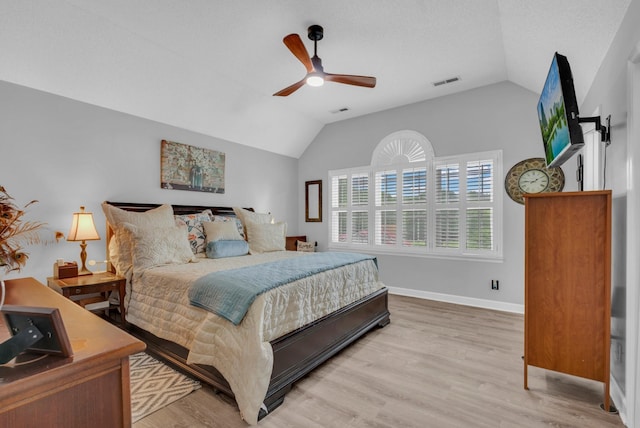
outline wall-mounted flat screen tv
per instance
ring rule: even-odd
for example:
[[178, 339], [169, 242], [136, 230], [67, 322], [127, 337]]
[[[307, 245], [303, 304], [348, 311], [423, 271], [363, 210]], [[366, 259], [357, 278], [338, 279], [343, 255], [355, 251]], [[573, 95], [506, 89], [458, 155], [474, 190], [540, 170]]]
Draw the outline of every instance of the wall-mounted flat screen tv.
[[578, 116], [578, 107], [570, 67], [566, 57], [555, 52], [537, 107], [539, 122], [542, 136], [547, 167], [559, 166], [569, 158], [584, 145], [584, 139]]

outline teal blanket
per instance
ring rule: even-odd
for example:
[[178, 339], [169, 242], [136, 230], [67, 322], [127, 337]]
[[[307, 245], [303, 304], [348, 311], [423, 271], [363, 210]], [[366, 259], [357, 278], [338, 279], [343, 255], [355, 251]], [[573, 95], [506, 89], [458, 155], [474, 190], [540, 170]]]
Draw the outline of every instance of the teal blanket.
[[189, 298], [192, 305], [202, 308], [223, 317], [237, 325], [242, 321], [250, 306], [257, 296], [271, 289], [324, 271], [366, 260], [372, 260], [377, 264], [376, 259], [372, 256], [354, 253], [332, 252], [320, 252], [262, 264], [208, 274], [196, 280], [189, 290]]

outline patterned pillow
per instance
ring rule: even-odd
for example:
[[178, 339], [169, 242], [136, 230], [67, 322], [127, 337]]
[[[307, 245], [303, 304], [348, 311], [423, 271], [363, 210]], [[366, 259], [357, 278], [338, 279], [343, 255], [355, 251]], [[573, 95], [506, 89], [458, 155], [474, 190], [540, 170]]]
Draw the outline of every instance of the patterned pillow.
[[297, 251], [304, 252], [314, 252], [315, 250], [315, 243], [313, 242], [309, 242], [299, 241], [299, 239], [296, 243]]
[[175, 215], [175, 221], [177, 225], [185, 225], [187, 228], [190, 246], [194, 254], [200, 253], [204, 253], [206, 248], [206, 236], [202, 222], [208, 222], [212, 216], [211, 210], [206, 210], [199, 213], [179, 215]]

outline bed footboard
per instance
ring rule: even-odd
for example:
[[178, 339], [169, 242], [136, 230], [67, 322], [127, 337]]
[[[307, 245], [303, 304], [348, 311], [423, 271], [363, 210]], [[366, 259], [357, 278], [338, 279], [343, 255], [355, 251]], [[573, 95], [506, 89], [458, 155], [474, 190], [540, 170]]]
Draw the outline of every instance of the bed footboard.
[[[388, 310], [388, 290], [384, 288], [372, 294], [271, 342], [274, 354], [274, 365], [268, 390], [264, 401], [267, 411], [260, 410], [259, 420], [283, 403], [285, 396], [295, 382], [303, 377], [369, 331], [377, 327], [383, 327], [390, 322], [390, 314]], [[157, 337], [133, 325], [129, 325], [130, 333], [147, 343], [147, 351], [190, 375], [211, 386], [218, 391], [233, 397], [230, 386], [221, 374], [212, 366], [187, 364], [188, 350], [174, 343]]]
[[[264, 403], [269, 413], [283, 402], [285, 394], [289, 391], [294, 383], [373, 328], [377, 326], [382, 327], [389, 323], [388, 300], [388, 293], [386, 287], [309, 325], [303, 327], [271, 342], [274, 355], [274, 366], [268, 391]], [[259, 418], [264, 417], [266, 413], [262, 411]]]

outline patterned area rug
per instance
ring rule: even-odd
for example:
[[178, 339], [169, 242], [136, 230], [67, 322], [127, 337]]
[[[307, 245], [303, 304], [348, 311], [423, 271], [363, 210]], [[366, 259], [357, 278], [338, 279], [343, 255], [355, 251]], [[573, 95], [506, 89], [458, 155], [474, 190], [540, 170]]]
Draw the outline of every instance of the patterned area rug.
[[132, 421], [135, 422], [189, 394], [200, 387], [200, 383], [178, 372], [143, 352], [130, 356], [131, 395]]

